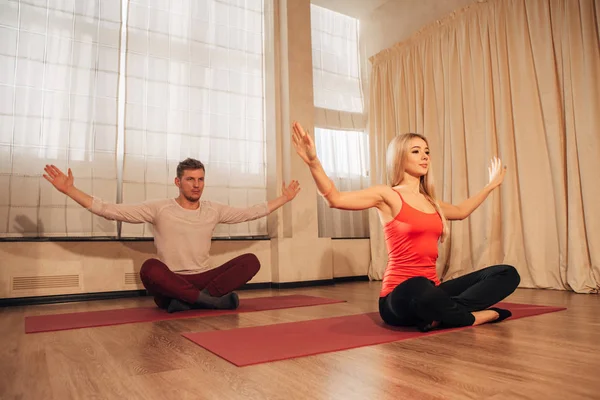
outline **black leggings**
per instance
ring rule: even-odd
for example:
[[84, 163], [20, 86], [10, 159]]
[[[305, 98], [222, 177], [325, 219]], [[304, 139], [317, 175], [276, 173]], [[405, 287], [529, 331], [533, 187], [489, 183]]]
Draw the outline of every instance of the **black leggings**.
[[452, 327], [470, 326], [474, 323], [475, 319], [471, 312], [484, 310], [507, 297], [516, 289], [520, 282], [520, 276], [514, 267], [507, 265], [495, 265], [437, 285], [433, 282], [423, 277], [416, 277], [408, 279], [400, 284], [386, 296], [379, 299], [379, 311], [384, 323], [395, 326], [416, 326], [428, 324], [434, 321], [440, 322], [443, 326]]

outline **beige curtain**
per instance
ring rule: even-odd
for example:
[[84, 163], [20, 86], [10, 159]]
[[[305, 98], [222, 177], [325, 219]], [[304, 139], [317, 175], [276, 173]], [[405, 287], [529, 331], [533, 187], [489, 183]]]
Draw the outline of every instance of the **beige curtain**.
[[[493, 156], [498, 155], [508, 167], [505, 182], [467, 220], [451, 222], [451, 236], [440, 248], [438, 270], [442, 279], [450, 279], [493, 264], [504, 263], [514, 265], [522, 275], [521, 287], [566, 289], [584, 293], [598, 292], [600, 285], [600, 102], [600, 0], [491, 0], [477, 3], [423, 29], [410, 39], [372, 57], [369, 129], [371, 136], [373, 183], [385, 183], [385, 148], [395, 134], [413, 131], [425, 134], [430, 142], [437, 194], [442, 200], [456, 204], [473, 195], [487, 183], [487, 165]], [[373, 211], [370, 218], [372, 246], [371, 278], [380, 280], [387, 260], [380, 222]]]

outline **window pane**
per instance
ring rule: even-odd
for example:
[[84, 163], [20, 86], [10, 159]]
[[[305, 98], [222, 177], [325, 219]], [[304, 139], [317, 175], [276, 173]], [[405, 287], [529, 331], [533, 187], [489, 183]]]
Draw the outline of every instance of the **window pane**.
[[[327, 174], [334, 182], [338, 190], [343, 191], [360, 190], [369, 187], [369, 150], [368, 135], [361, 131], [346, 131], [315, 128], [315, 143], [318, 155]], [[368, 211], [355, 211], [341, 210], [329, 208], [320, 195], [318, 196], [319, 237], [343, 238], [354, 237], [369, 237]]]
[[314, 89], [314, 105], [321, 108], [358, 113], [363, 113], [363, 106], [360, 82], [360, 74], [358, 50], [358, 20], [315, 5], [311, 5]]

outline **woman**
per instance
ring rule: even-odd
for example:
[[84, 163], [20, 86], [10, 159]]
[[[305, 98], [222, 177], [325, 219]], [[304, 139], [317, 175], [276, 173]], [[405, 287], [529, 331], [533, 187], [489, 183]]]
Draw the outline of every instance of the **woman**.
[[443, 241], [447, 234], [446, 220], [460, 220], [469, 216], [504, 179], [506, 167], [502, 168], [500, 160], [494, 159], [489, 170], [489, 183], [482, 191], [457, 206], [439, 201], [435, 198], [428, 143], [424, 136], [411, 133], [395, 137], [389, 145], [387, 155], [388, 179], [392, 185], [378, 185], [362, 190], [350, 192], [339, 192], [324, 171], [317, 157], [313, 141], [297, 121], [293, 126], [292, 140], [297, 153], [309, 167], [319, 192], [326, 200], [330, 207], [348, 210], [362, 210], [375, 207], [383, 225], [388, 253], [388, 262], [383, 278], [379, 301], [379, 312], [385, 323], [395, 326], [416, 326], [423, 332], [438, 327], [455, 327], [477, 325], [504, 320], [511, 315], [510, 311], [491, 307], [511, 294], [518, 286], [520, 278], [515, 268], [507, 265], [495, 265], [440, 284], [436, 273], [437, 247], [439, 238]]

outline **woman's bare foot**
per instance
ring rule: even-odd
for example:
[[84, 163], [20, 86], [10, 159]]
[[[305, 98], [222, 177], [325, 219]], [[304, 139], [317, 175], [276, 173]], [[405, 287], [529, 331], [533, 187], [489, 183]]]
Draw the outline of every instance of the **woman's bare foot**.
[[492, 322], [498, 319], [499, 317], [499, 313], [495, 311], [491, 310], [482, 310], [484, 311], [480, 311], [472, 312], [472, 314], [475, 318], [475, 322], [471, 325], [474, 326], [481, 325], [487, 323]]
[[475, 322], [472, 324], [475, 326], [487, 323], [499, 322], [511, 316], [513, 314], [508, 310], [497, 308], [491, 308], [483, 311], [472, 312], [472, 314], [475, 318]]
[[431, 321], [433, 322], [429, 323], [417, 325], [417, 328], [422, 332], [428, 332], [434, 329], [440, 325], [440, 322], [438, 321]]

